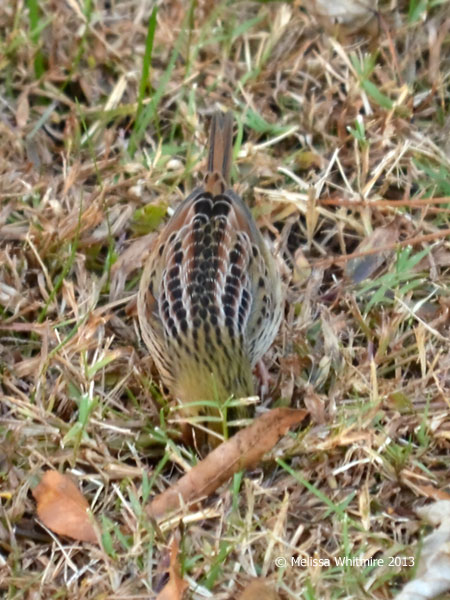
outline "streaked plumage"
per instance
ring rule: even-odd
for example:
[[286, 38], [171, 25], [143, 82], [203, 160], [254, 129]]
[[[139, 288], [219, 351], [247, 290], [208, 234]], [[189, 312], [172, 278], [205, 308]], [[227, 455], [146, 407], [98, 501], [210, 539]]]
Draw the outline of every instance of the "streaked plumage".
[[[161, 233], [143, 272], [138, 297], [138, 311], [142, 335], [163, 380], [175, 398], [185, 405], [190, 402], [217, 399], [224, 401], [233, 394], [236, 398], [254, 394], [252, 368], [271, 345], [281, 322], [282, 304], [281, 283], [273, 260], [250, 212], [241, 199], [229, 186], [232, 142], [232, 116], [216, 113], [212, 120], [207, 174], [203, 186], [197, 188], [180, 205]], [[188, 416], [200, 409], [184, 410]]]

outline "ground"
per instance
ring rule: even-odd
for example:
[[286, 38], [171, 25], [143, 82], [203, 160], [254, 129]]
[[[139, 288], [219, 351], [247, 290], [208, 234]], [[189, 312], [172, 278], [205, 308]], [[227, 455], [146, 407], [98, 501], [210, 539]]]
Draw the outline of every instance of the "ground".
[[[419, 0], [381, 2], [368, 23], [337, 24], [317, 14], [311, 2], [232, 1], [32, 0], [2, 3], [0, 10], [0, 447], [0, 589], [3, 598], [133, 599], [154, 597], [164, 584], [171, 538], [179, 537], [181, 574], [190, 585], [185, 597], [231, 599], [254, 577], [264, 576], [280, 598], [392, 598], [414, 574], [414, 568], [402, 565], [403, 557], [418, 557], [425, 528], [415, 509], [450, 494], [450, 367], [448, 326], [450, 267], [450, 25], [447, 1]], [[164, 392], [137, 327], [135, 296], [144, 259], [169, 214], [202, 175], [210, 114], [216, 107], [234, 111], [236, 124], [234, 181], [276, 256], [286, 292], [285, 318], [275, 342], [265, 358], [269, 388], [256, 412], [275, 406], [306, 408], [310, 413], [300, 428], [293, 429], [256, 468], [237, 475], [185, 518], [153, 522], [142, 509], [149, 498], [167, 488], [198, 460], [195, 451], [182, 445], [172, 414], [173, 400]], [[53, 536], [38, 523], [32, 491], [45, 469], [73, 473], [103, 531], [103, 548]], [[360, 567], [335, 565], [336, 557], [384, 559], [384, 565]], [[331, 560], [331, 566], [313, 564], [314, 558]]]

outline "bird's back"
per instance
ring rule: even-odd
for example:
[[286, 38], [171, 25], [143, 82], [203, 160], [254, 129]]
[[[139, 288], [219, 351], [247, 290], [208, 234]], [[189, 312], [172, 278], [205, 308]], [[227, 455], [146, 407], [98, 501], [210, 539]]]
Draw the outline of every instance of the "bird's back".
[[[197, 188], [178, 208], [162, 232], [142, 279], [140, 293], [140, 322], [147, 344], [166, 383], [178, 396], [187, 394], [195, 400], [214, 389], [222, 397], [251, 395], [253, 391], [251, 368], [270, 346], [281, 321], [281, 285], [273, 260], [250, 212], [241, 199], [227, 184], [231, 160], [231, 117], [219, 115], [213, 120], [207, 173], [204, 186]], [[146, 328], [143, 319], [151, 326]]]

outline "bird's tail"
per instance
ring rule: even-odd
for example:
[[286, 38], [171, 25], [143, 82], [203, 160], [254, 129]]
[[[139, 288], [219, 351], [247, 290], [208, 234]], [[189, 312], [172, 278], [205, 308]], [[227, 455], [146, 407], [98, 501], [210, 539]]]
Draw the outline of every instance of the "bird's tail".
[[231, 112], [225, 113], [218, 111], [213, 116], [210, 130], [206, 184], [206, 189], [214, 195], [224, 190], [220, 189], [223, 185], [227, 190], [230, 186], [230, 174], [232, 158], [233, 117]]

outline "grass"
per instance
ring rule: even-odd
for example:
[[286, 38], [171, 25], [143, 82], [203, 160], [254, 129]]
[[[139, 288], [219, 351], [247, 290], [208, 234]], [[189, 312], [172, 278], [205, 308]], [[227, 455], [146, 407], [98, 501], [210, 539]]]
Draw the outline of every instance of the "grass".
[[[441, 33], [449, 5], [440, 1], [380, 2], [373, 29], [336, 28], [304, 3], [243, 1], [146, 3], [33, 1], [1, 4], [0, 12], [0, 396], [0, 595], [8, 600], [42, 597], [46, 599], [153, 598], [164, 584], [171, 538], [179, 536], [181, 570], [192, 598], [234, 598], [253, 576], [266, 576], [281, 598], [391, 598], [415, 572], [396, 563], [361, 568], [335, 563], [335, 558], [419, 556], [424, 529], [414, 510], [433, 499], [433, 490], [449, 494], [450, 455], [448, 303], [449, 273], [450, 157], [449, 36]], [[310, 414], [300, 431], [289, 433], [260, 465], [237, 476], [182, 520], [149, 521], [143, 509], [150, 497], [166, 489], [199, 460], [194, 451], [181, 443], [172, 399], [167, 397], [141, 340], [136, 321], [135, 297], [144, 259], [163, 223], [203, 174], [208, 117], [216, 106], [234, 110], [236, 125], [233, 179], [274, 251], [286, 286], [286, 312], [280, 333], [264, 361], [272, 379], [264, 406], [283, 404], [308, 409]], [[73, 470], [102, 528], [103, 550], [53, 537], [37, 523], [31, 488], [44, 469]], [[317, 557], [330, 560], [330, 567], [276, 565], [275, 558]], [[349, 256], [364, 266], [362, 281], [348, 268]], [[375, 270], [367, 257], [381, 257]], [[377, 244], [363, 246], [376, 233]], [[395, 238], [384, 235], [395, 224]]]

